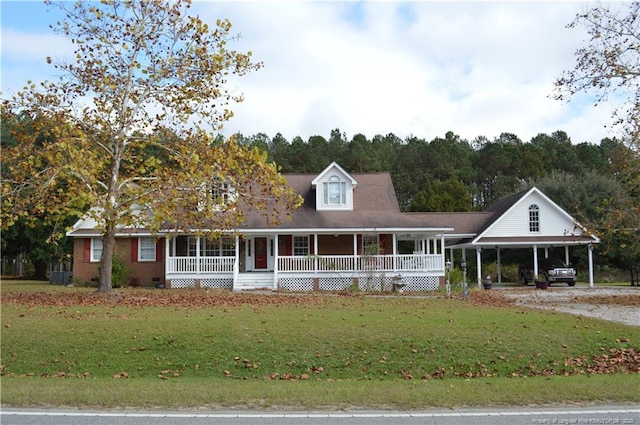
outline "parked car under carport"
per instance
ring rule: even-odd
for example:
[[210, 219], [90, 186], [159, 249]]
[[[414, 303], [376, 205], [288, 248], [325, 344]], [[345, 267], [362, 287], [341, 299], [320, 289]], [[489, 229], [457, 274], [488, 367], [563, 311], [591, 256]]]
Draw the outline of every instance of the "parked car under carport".
[[[570, 286], [575, 286], [576, 280], [576, 271], [569, 265], [565, 264], [562, 260], [555, 258], [543, 258], [538, 261], [538, 274], [539, 278], [551, 284], [556, 283], [566, 283]], [[530, 264], [526, 265], [521, 265], [519, 268], [519, 277], [521, 285], [527, 285], [535, 280], [533, 266]]]

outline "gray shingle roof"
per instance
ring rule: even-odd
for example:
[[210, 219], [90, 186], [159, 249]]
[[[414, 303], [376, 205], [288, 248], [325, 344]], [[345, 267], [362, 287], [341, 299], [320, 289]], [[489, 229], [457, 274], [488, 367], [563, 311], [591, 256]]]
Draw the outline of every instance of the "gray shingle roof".
[[304, 198], [304, 205], [292, 214], [291, 220], [285, 220], [278, 226], [268, 226], [266, 220], [257, 213], [247, 214], [244, 229], [325, 229], [329, 231], [344, 229], [375, 229], [446, 228], [452, 226], [438, 226], [425, 221], [425, 217], [400, 212], [399, 207], [390, 175], [385, 173], [350, 174], [358, 183], [354, 191], [354, 206], [353, 211], [316, 211], [316, 192], [311, 183], [317, 174], [285, 174], [284, 176], [292, 188]]

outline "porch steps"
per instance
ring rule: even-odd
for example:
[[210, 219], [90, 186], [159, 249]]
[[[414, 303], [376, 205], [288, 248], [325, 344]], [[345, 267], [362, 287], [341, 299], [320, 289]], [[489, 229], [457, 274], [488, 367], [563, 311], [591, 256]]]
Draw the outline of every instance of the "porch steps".
[[274, 274], [269, 272], [264, 273], [260, 272], [249, 272], [245, 273], [239, 273], [235, 282], [233, 290], [237, 291], [246, 290], [250, 290], [265, 289], [272, 290], [273, 286]]

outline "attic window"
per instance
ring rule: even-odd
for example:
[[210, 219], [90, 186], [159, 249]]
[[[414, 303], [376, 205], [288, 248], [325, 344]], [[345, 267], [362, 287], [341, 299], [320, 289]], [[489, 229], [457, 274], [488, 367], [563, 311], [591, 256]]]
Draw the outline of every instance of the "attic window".
[[234, 192], [233, 188], [229, 182], [214, 178], [211, 184], [210, 192], [212, 201], [213, 201], [214, 205], [225, 205], [234, 201]]
[[340, 180], [336, 175], [331, 176], [327, 182], [323, 183], [324, 195], [324, 201], [325, 205], [346, 205], [346, 182]]
[[529, 231], [532, 232], [539, 232], [540, 230], [540, 225], [539, 208], [537, 205], [533, 204], [529, 206]]

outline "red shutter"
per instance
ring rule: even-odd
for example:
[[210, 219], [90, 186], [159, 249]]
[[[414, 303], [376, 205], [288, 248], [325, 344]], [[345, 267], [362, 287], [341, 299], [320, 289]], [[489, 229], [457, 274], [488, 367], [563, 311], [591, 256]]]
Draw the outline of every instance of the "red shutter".
[[136, 263], [134, 262], [138, 262], [138, 238], [132, 238], [131, 241], [131, 262]]
[[85, 238], [84, 240], [83, 253], [83, 262], [90, 262], [91, 260], [91, 238]]
[[165, 240], [164, 238], [159, 238], [156, 243], [156, 262], [159, 262], [163, 261], [164, 244]]

